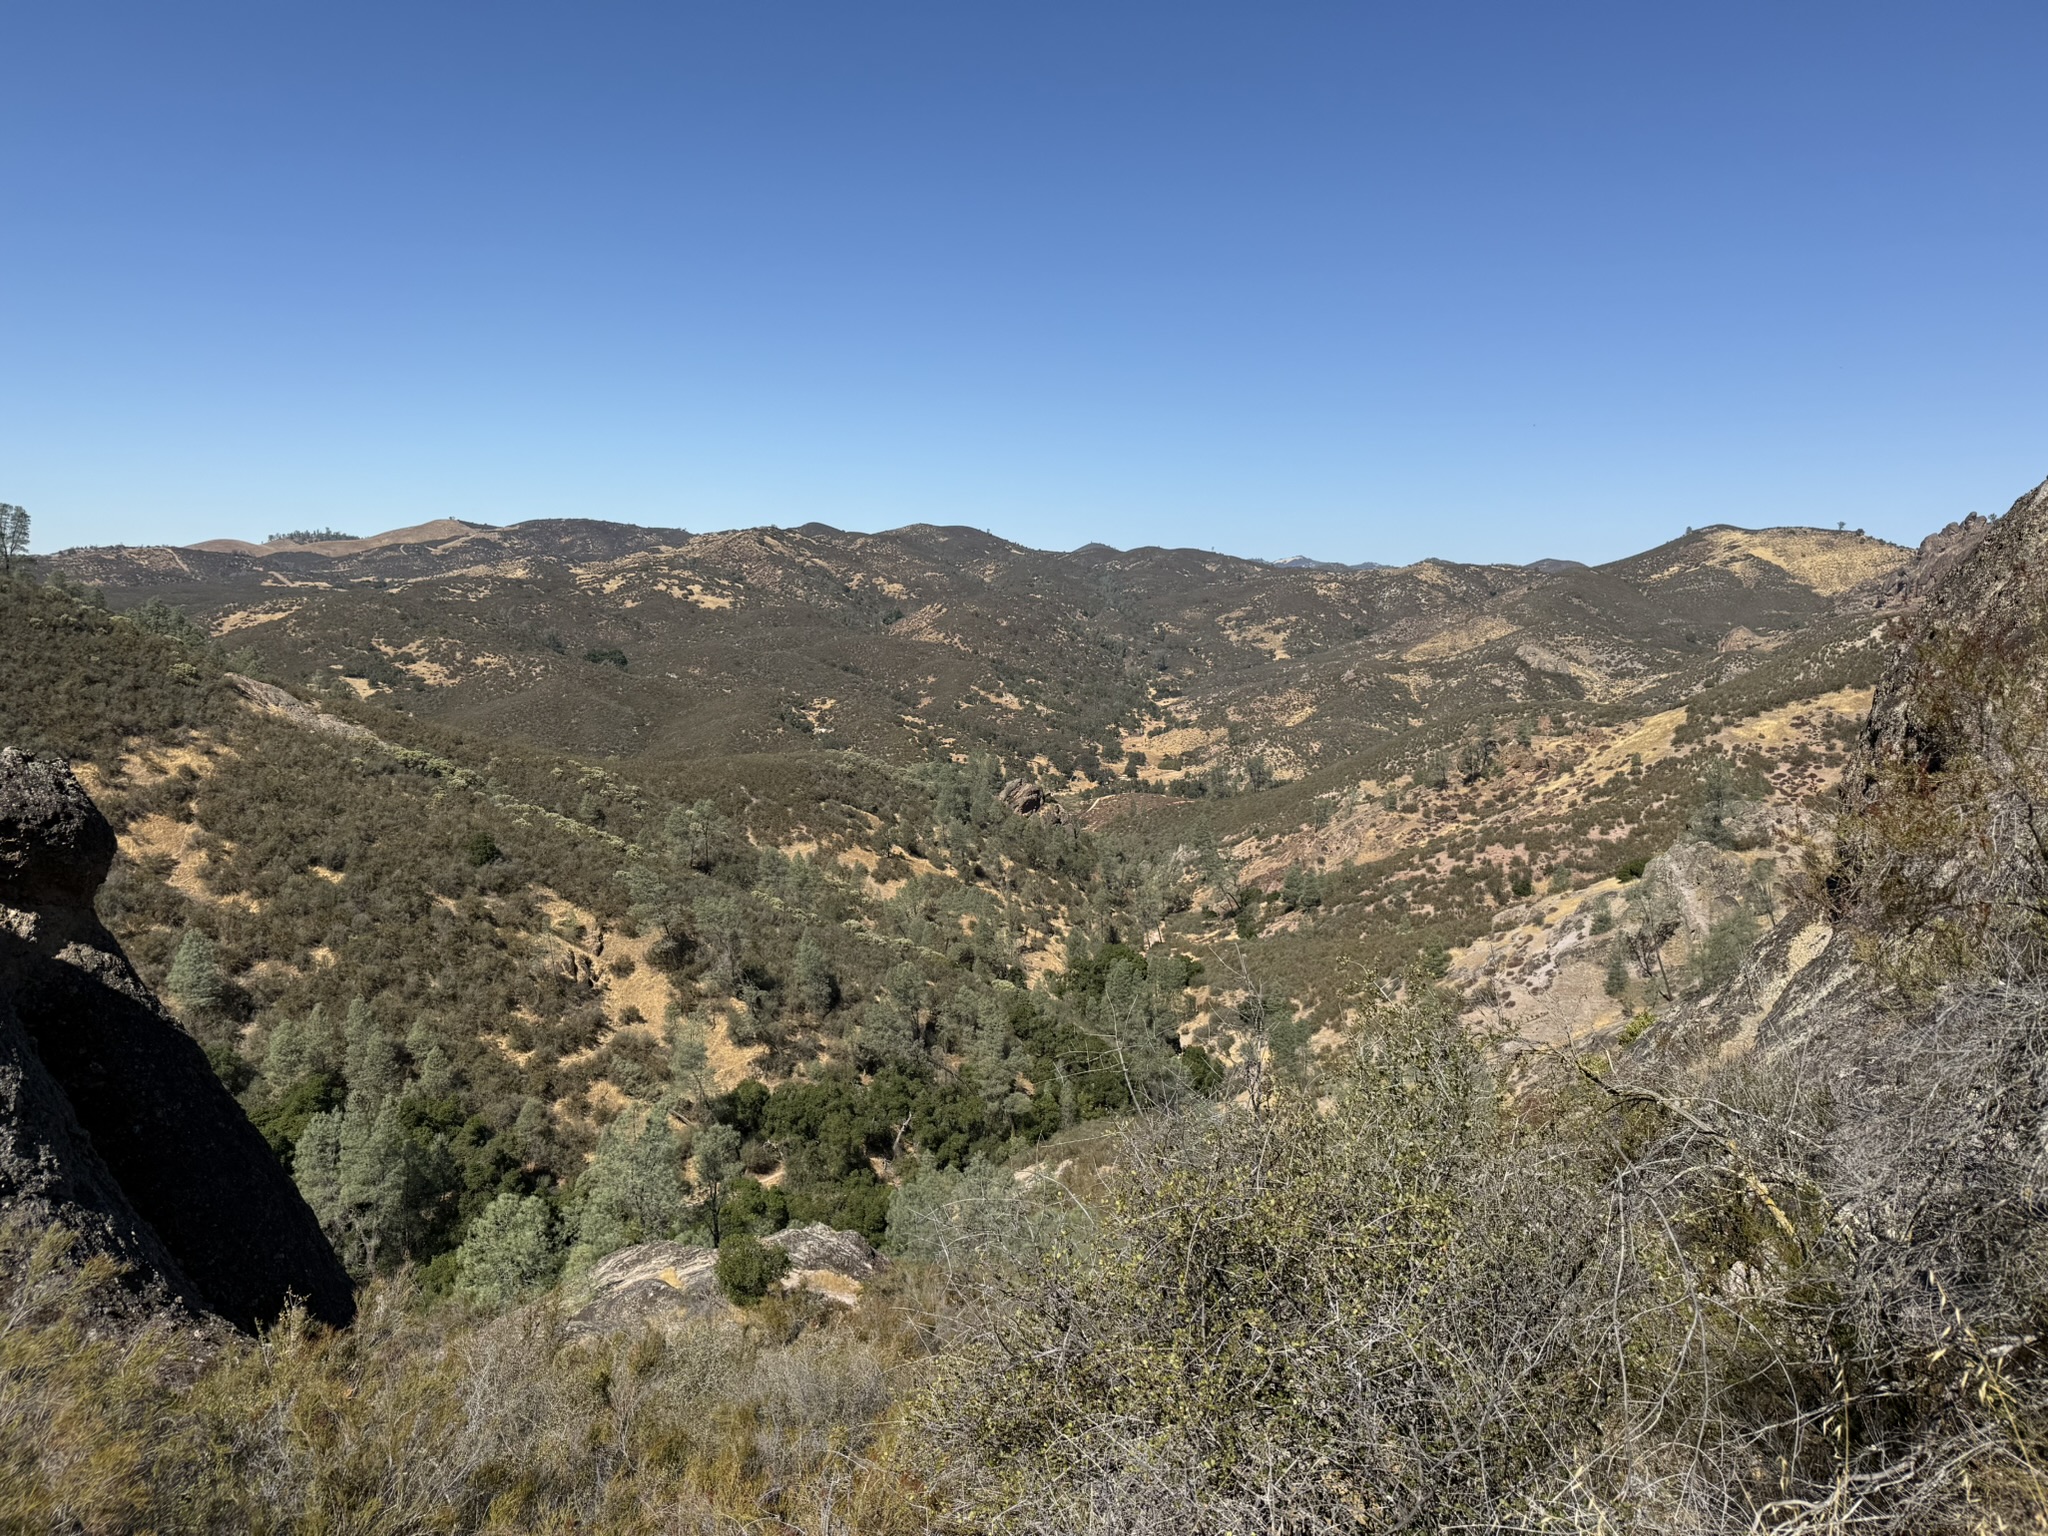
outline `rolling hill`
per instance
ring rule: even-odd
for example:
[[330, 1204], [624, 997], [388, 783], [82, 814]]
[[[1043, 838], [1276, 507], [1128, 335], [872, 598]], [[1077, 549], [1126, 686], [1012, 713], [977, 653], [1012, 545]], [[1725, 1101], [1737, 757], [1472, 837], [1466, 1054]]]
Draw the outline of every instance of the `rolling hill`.
[[320, 543], [68, 550], [50, 562], [67, 577], [104, 590], [117, 611], [151, 601], [174, 605], [263, 674], [296, 686], [333, 684], [426, 718], [548, 747], [608, 757], [849, 748], [899, 761], [982, 748], [1067, 773], [1140, 737], [1148, 756], [1181, 759], [1149, 782], [1263, 754], [1280, 773], [1302, 772], [1451, 713], [1616, 704], [1723, 679], [1841, 610], [1868, 606], [1907, 565], [1908, 551], [1850, 532], [1708, 528], [1612, 565], [1481, 566], [1432, 561], [1395, 569], [1300, 569], [1187, 550], [1036, 552], [969, 529], [922, 526], [863, 536], [817, 526], [697, 535], [584, 520], [547, 520], [494, 529], [450, 520], [368, 538]]

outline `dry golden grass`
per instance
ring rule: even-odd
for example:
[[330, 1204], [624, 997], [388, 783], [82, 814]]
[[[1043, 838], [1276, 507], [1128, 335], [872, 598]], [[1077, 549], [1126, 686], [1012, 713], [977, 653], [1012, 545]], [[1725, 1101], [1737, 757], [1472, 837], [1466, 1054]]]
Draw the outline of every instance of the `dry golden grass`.
[[298, 611], [302, 604], [285, 602], [225, 613], [211, 623], [211, 632], [217, 638], [245, 629], [286, 619]]
[[1496, 640], [1505, 638], [1517, 632], [1518, 626], [1495, 617], [1486, 616], [1441, 631], [1403, 651], [1402, 660], [1412, 662], [1440, 661], [1466, 654]]
[[131, 860], [139, 863], [154, 858], [169, 858], [173, 862], [165, 879], [167, 884], [191, 901], [205, 905], [233, 907], [252, 914], [261, 910], [259, 902], [242, 893], [217, 893], [205, 882], [205, 872], [210, 862], [207, 852], [197, 845], [201, 830], [194, 822], [180, 821], [164, 814], [153, 814], [132, 820], [118, 838], [122, 852]]
[[1820, 595], [1832, 597], [1899, 570], [1911, 556], [1911, 551], [1859, 535], [1815, 529], [1783, 528], [1753, 532], [1736, 529], [1716, 529], [1702, 536], [1708, 550], [1707, 562], [1743, 576], [1755, 561], [1773, 566]]

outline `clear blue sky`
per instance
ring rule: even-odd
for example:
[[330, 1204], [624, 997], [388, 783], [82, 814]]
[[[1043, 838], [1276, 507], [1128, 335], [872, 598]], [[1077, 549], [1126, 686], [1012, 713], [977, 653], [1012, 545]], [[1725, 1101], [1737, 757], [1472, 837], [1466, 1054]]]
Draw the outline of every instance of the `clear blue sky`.
[[1995, 512], [2048, 471], [2048, 113], [2041, 108], [2048, 8], [2031, 4], [1790, 4], [930, 3], [61, 4], [0, 1], [0, 494], [36, 517], [36, 543], [191, 541], [325, 523], [361, 533], [445, 515], [499, 522], [567, 514], [682, 525], [971, 523], [1038, 546], [1163, 543], [1355, 559], [1613, 557], [1705, 522], [1836, 522], [1907, 540], [1973, 508]]

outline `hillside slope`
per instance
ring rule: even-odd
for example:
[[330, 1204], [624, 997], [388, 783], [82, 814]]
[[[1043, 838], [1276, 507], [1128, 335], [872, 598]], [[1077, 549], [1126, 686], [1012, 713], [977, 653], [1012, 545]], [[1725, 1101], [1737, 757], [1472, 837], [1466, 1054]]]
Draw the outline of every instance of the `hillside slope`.
[[1399, 569], [1301, 570], [1187, 550], [1038, 552], [968, 529], [919, 526], [871, 536], [813, 526], [699, 535], [572, 519], [496, 528], [447, 523], [339, 544], [66, 550], [51, 562], [68, 577], [101, 588], [120, 609], [151, 600], [177, 605], [253, 667], [295, 684], [349, 679], [356, 692], [490, 734], [605, 756], [849, 747], [900, 760], [977, 747], [1071, 771], [1119, 757], [1134, 732], [1151, 758], [1179, 758], [1169, 780], [1220, 758], [1211, 746], [1232, 728], [1278, 766], [1318, 764], [1380, 738], [1415, 714], [1628, 698], [1714, 667], [1722, 649], [1762, 648], [1876, 592], [1907, 563], [1908, 552], [1855, 533], [1702, 529], [1647, 555], [1603, 567], [1524, 568], [1429, 562]]
[[[370, 1285], [355, 1329], [228, 1347], [194, 1379], [113, 1353], [0, 1224], [0, 1290], [62, 1459], [0, 1443], [39, 1502], [109, 1528], [289, 1527], [310, 1511], [377, 1508], [406, 1528], [667, 1528], [677, 1522], [866, 1531], [1264, 1528], [1970, 1532], [2037, 1525], [2044, 1509], [2040, 1092], [2048, 1077], [2040, 955], [2041, 541], [2048, 494], [1995, 523], [1946, 529], [1909, 559], [1838, 536], [1697, 534], [1615, 571], [1281, 573], [1404, 580], [1450, 595], [1322, 652], [1241, 629], [1243, 591], [1188, 594], [1223, 643], [1091, 737], [1051, 714], [1044, 743], [1102, 771], [1063, 775], [1035, 749], [838, 742], [810, 731], [603, 755], [528, 729], [469, 724], [469, 682], [319, 685], [204, 627], [142, 589], [15, 582], [0, 590], [0, 737], [72, 758], [121, 835], [101, 907]], [[199, 551], [244, 562], [416, 559], [490, 531], [443, 527], [338, 549]], [[564, 1317], [622, 1269], [653, 1332], [611, 1335]], [[844, 1228], [879, 1238], [889, 1263], [772, 1279], [771, 1251], [866, 1248]], [[335, 675], [345, 649], [316, 627], [280, 653]], [[711, 1293], [721, 1235], [756, 1288]], [[157, 1475], [79, 1483], [114, 1450]], [[633, 559], [639, 536], [579, 531], [602, 559]], [[562, 680], [635, 671], [550, 651]]]

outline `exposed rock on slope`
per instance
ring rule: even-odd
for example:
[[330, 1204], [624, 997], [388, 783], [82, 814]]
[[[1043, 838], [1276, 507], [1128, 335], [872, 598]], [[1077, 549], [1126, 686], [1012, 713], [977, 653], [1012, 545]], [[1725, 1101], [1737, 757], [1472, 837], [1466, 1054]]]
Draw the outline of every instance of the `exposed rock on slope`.
[[[727, 1309], [715, 1276], [717, 1255], [713, 1250], [672, 1242], [638, 1244], [608, 1256], [593, 1269], [585, 1284], [591, 1299], [570, 1320], [573, 1331], [599, 1333], [715, 1315]], [[786, 1228], [761, 1240], [787, 1254], [790, 1267], [782, 1282], [784, 1289], [808, 1289], [845, 1305], [854, 1303], [863, 1282], [879, 1271], [885, 1262], [861, 1235], [813, 1223]]]
[[1895, 656], [1873, 705], [1868, 741], [1870, 761], [1859, 801], [1867, 803], [1883, 767], [1907, 763], [1938, 773], [1958, 751], [1981, 751], [1994, 737], [1994, 716], [1982, 706], [1992, 703], [1970, 685], [2024, 683], [2038, 689], [2038, 674], [2008, 677], [2042, 655], [2048, 622], [2048, 480], [2017, 500], [2004, 518], [1968, 533], [1958, 524], [1929, 540], [1954, 538], [1953, 561], [1908, 628], [1905, 647]]
[[1847, 781], [1850, 808], [1829, 890], [1838, 909], [1870, 929], [1902, 979], [1935, 982], [1966, 969], [2044, 958], [2048, 944], [2048, 687], [2048, 482], [2043, 482], [1971, 544], [1905, 627], [1904, 642], [1876, 693], [1857, 770]]
[[1951, 523], [1922, 541], [1912, 559], [1894, 577], [1889, 588], [1879, 600], [1879, 606], [1889, 608], [1915, 606], [1933, 592], [1956, 566], [1974, 550], [1997, 524], [1973, 511], [1964, 519]]
[[353, 1311], [351, 1284], [288, 1176], [213, 1072], [198, 1045], [164, 1016], [93, 912], [92, 902], [116, 851], [112, 829], [63, 764], [0, 748], [0, 1204], [77, 1228], [86, 1242], [130, 1266], [132, 1283], [250, 1329], [272, 1321], [293, 1295], [325, 1322], [346, 1323]]
[[223, 677], [252, 707], [262, 713], [283, 719], [301, 728], [367, 743], [378, 742], [375, 734], [359, 723], [315, 709], [280, 687], [230, 672]]
[[1861, 747], [1843, 781], [1844, 813], [1837, 821], [1832, 854], [1818, 870], [1822, 910], [1779, 924], [1724, 993], [1676, 1014], [1651, 1042], [1652, 1048], [1707, 1062], [1754, 1047], [1772, 1055], [1816, 1046], [1839, 1060], [1861, 1059], [1877, 1041], [1924, 1013], [1927, 999], [1952, 980], [2033, 972], [2048, 951], [2048, 608], [2048, 481], [1994, 523], [1946, 530], [1945, 570], [1899, 633], [1901, 642], [1875, 695]]

